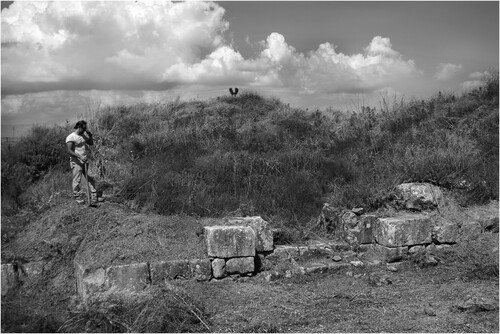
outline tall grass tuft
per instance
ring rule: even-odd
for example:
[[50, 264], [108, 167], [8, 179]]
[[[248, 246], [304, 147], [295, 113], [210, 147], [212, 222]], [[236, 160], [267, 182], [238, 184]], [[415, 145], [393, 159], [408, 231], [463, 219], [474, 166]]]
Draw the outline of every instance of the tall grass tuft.
[[104, 299], [96, 299], [90, 301], [79, 309], [71, 312], [64, 324], [59, 328], [58, 332], [67, 332], [76, 333], [81, 332], [122, 333], [169, 333], [192, 332], [211, 332], [210, 323], [208, 315], [203, 306], [185, 292], [170, 289], [165, 286], [152, 286], [148, 291], [133, 297], [126, 297], [114, 296]]

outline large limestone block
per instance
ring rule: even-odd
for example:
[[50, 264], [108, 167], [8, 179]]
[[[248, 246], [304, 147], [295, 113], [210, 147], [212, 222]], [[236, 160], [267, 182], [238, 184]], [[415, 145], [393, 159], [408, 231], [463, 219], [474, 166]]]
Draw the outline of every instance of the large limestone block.
[[162, 261], [151, 263], [150, 267], [152, 284], [158, 284], [165, 280], [165, 279], [170, 280], [180, 278], [188, 278], [190, 275], [190, 269], [187, 260], [174, 260], [170, 261]]
[[271, 251], [274, 249], [273, 236], [273, 231], [267, 222], [259, 216], [255, 216], [253, 217], [238, 217], [228, 218], [228, 222], [232, 225], [238, 225], [251, 227], [254, 231], [256, 236], [256, 242], [255, 246], [257, 252], [262, 252]]
[[223, 278], [227, 276], [226, 267], [226, 262], [224, 259], [216, 258], [211, 262], [213, 275], [216, 278]]
[[378, 244], [389, 247], [413, 246], [414, 245], [427, 244], [431, 243], [432, 227], [431, 220], [428, 216], [419, 214], [409, 214], [396, 217], [380, 218], [374, 232], [375, 239]]
[[10, 291], [16, 287], [18, 282], [16, 273], [12, 264], [2, 264], [1, 267], [1, 294], [2, 298], [4, 296]]
[[459, 228], [457, 224], [453, 222], [440, 222], [434, 226], [432, 232], [432, 238], [435, 242], [440, 243], [456, 243], [459, 235]]
[[373, 247], [376, 252], [380, 255], [381, 259], [387, 262], [394, 262], [399, 261], [405, 258], [408, 254], [408, 248], [407, 246], [399, 247], [387, 247], [382, 245], [374, 244]]
[[443, 198], [443, 194], [440, 188], [431, 184], [427, 183], [404, 183], [397, 186], [397, 189], [406, 209], [415, 210], [421, 211], [435, 208]]
[[225, 258], [255, 256], [256, 251], [255, 246], [256, 239], [255, 232], [251, 227], [239, 226], [207, 226], [205, 229], [205, 233], [208, 256], [211, 257]]
[[239, 258], [232, 258], [227, 260], [226, 263], [226, 272], [229, 274], [236, 274], [234, 273], [241, 274], [250, 273], [254, 272], [255, 268], [255, 261], [254, 257], [243, 257]]
[[98, 268], [94, 270], [90, 270], [75, 262], [75, 273], [77, 289], [77, 293], [80, 298], [85, 301], [91, 296], [102, 290], [106, 289], [106, 271], [102, 268]]
[[106, 271], [107, 281], [107, 286], [115, 292], [131, 293], [140, 292], [148, 286], [150, 280], [148, 267], [147, 263], [133, 263], [133, 264], [114, 266], [109, 267]]
[[189, 260], [189, 265], [190, 269], [191, 277], [194, 278], [199, 281], [204, 281], [209, 280], [212, 276], [212, 269], [210, 259], [191, 259], [193, 260]]

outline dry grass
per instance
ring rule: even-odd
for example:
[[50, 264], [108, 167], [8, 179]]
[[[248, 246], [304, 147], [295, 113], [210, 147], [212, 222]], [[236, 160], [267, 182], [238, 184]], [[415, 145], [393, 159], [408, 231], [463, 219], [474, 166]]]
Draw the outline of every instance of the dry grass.
[[76, 310], [71, 312], [68, 318], [57, 332], [96, 332], [111, 333], [115, 332], [140, 333], [205, 332], [211, 331], [209, 318], [203, 306], [184, 291], [170, 289], [166, 286], [154, 286], [139, 295], [125, 298], [116, 296], [105, 300], [93, 300]]
[[[242, 283], [234, 282], [190, 286], [191, 290], [202, 300], [206, 301], [210, 311], [216, 313], [212, 318], [214, 331], [221, 332], [455, 332], [498, 332], [498, 311], [471, 314], [453, 312], [451, 306], [463, 301], [465, 294], [492, 296], [498, 296], [498, 280], [467, 280], [457, 279], [456, 270], [448, 267], [438, 267], [421, 269], [408, 265], [396, 273], [388, 272], [382, 268], [354, 269], [354, 274], [363, 275], [358, 278], [346, 276], [345, 272], [317, 274], [286, 279], [271, 284], [255, 277], [253, 282]], [[392, 284], [375, 287], [368, 284], [368, 275], [373, 272], [391, 276]], [[436, 316], [430, 316], [424, 312], [429, 308], [435, 311]]]

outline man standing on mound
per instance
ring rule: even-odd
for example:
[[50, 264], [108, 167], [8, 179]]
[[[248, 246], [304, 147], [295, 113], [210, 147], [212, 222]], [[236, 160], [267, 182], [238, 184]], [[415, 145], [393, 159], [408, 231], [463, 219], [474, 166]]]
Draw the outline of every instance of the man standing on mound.
[[[90, 151], [89, 146], [93, 145], [93, 141], [92, 134], [87, 129], [87, 123], [83, 120], [76, 122], [75, 128], [76, 130], [66, 137], [67, 150], [70, 157], [70, 166], [72, 170], [72, 185], [73, 193], [77, 203], [81, 204], [85, 203], [82, 197], [81, 185], [82, 175], [84, 175], [86, 179], [85, 170], [88, 172], [88, 158]], [[91, 194], [91, 204], [94, 205], [97, 203], [97, 193], [95, 187], [95, 182], [93, 176], [88, 176], [88, 182]]]

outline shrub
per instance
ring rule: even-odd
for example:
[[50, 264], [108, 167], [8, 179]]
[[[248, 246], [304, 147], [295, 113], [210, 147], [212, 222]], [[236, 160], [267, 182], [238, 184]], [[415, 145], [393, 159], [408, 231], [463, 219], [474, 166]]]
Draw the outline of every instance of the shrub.
[[169, 289], [164, 286], [154, 286], [140, 295], [129, 297], [112, 296], [107, 299], [96, 299], [84, 304], [81, 310], [73, 311], [58, 332], [71, 332], [136, 333], [210, 332], [208, 315], [203, 306], [186, 292]]
[[2, 207], [4, 214], [14, 214], [19, 208], [22, 203], [19, 200], [19, 196], [33, 183], [40, 180], [52, 170], [59, 171], [69, 170], [69, 161], [65, 141], [66, 136], [70, 133], [69, 129], [59, 126], [49, 127], [36, 125], [32, 128], [30, 134], [24, 137], [17, 143], [2, 148]]
[[29, 168], [29, 181], [33, 182], [36, 181], [52, 168], [67, 169], [69, 165], [69, 161], [65, 140], [66, 136], [71, 132], [60, 126], [49, 127], [41, 126], [34, 126], [31, 130], [30, 134], [22, 139], [16, 146], [19, 153], [18, 158], [20, 163]]

